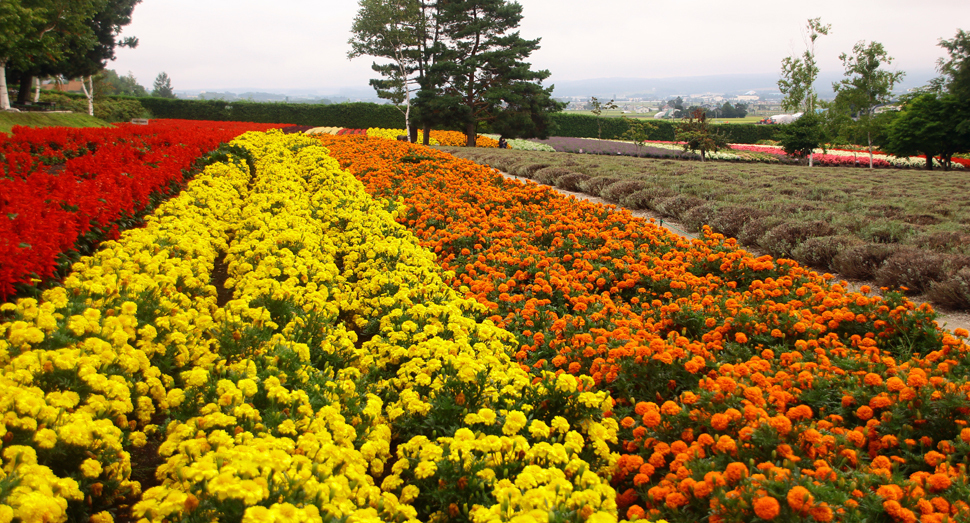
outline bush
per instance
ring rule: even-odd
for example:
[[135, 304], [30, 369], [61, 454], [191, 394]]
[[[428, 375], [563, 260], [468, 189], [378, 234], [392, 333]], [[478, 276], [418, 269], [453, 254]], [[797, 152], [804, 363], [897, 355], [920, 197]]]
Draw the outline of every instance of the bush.
[[875, 281], [879, 286], [890, 287], [905, 287], [907, 294], [920, 294], [928, 290], [933, 282], [938, 282], [944, 279], [947, 272], [946, 267], [948, 260], [944, 255], [910, 247], [903, 247], [887, 258], [880, 268], [874, 273]]
[[717, 212], [717, 205], [713, 202], [708, 202], [690, 209], [684, 213], [681, 221], [687, 228], [693, 231], [698, 231], [702, 229], [704, 225], [708, 225], [711, 221]]
[[970, 309], [970, 267], [964, 267], [948, 278], [941, 282], [932, 283], [927, 296], [934, 302], [944, 307], [955, 309]]
[[566, 175], [557, 179], [556, 184], [557, 187], [564, 190], [574, 192], [581, 192], [582, 190], [580, 184], [592, 178], [591, 176], [580, 173]]
[[621, 204], [622, 199], [632, 194], [645, 188], [646, 184], [640, 180], [622, 180], [610, 185], [601, 191], [601, 197], [610, 203]]
[[556, 181], [561, 177], [572, 174], [576, 174], [575, 172], [565, 167], [557, 166], [552, 166], [550, 167], [546, 167], [535, 172], [534, 179], [538, 182], [547, 185], [556, 185]]
[[514, 164], [508, 173], [518, 176], [528, 178], [533, 178], [536, 172], [544, 168], [549, 167], [549, 164], [543, 163], [536, 163], [530, 160], [526, 160]]
[[148, 97], [131, 98], [127, 97], [110, 97], [117, 99], [136, 99], [157, 118], [224, 121], [241, 121], [263, 123], [287, 123], [296, 125], [329, 126], [364, 129], [373, 127], [397, 129], [404, 129], [404, 115], [395, 106], [388, 104], [365, 103], [317, 104], [266, 103], [243, 101], [205, 100], [189, 100]]
[[[622, 139], [622, 135], [629, 129], [629, 122], [622, 118], [598, 117], [591, 115], [581, 115], [565, 113], [553, 113], [551, 117], [556, 129], [553, 135], [563, 137], [596, 138], [598, 129], [597, 119], [602, 120], [602, 138], [611, 140]], [[712, 129], [725, 136], [729, 142], [751, 144], [761, 141], [778, 139], [783, 127], [778, 125], [716, 124], [711, 124]], [[647, 134], [646, 139], [652, 141], [673, 141], [675, 136], [675, 125], [672, 121], [652, 120], [653, 128]]]
[[600, 196], [601, 191], [611, 184], [621, 180], [620, 178], [607, 176], [599, 176], [597, 177], [589, 178], [579, 184], [581, 190], [589, 195]]
[[751, 207], [737, 205], [731, 205], [718, 208], [716, 213], [712, 216], [709, 224], [716, 231], [722, 234], [726, 237], [731, 237], [738, 238], [746, 224], [752, 220], [763, 218], [769, 214], [765, 212]]
[[765, 213], [757, 216], [752, 216], [744, 224], [738, 234], [737, 238], [742, 244], [754, 247], [758, 245], [761, 238], [771, 229], [785, 220], [781, 216], [771, 215]]
[[632, 193], [620, 199], [620, 204], [624, 207], [636, 210], [651, 208], [653, 201], [659, 199], [668, 198], [676, 194], [674, 190], [661, 186], [651, 186]]
[[862, 240], [854, 236], [834, 235], [809, 238], [797, 246], [792, 250], [791, 257], [802, 264], [828, 271], [833, 271], [837, 272], [833, 265], [834, 258], [848, 248], [862, 244]]
[[912, 225], [904, 222], [893, 220], [878, 220], [864, 227], [860, 232], [860, 237], [865, 240], [875, 243], [901, 243], [914, 232]]
[[847, 278], [856, 279], [871, 279], [887, 259], [896, 252], [898, 246], [886, 244], [865, 243], [861, 245], [849, 247], [843, 251], [833, 259], [832, 266], [835, 271]]
[[798, 221], [789, 221], [779, 224], [768, 231], [758, 240], [758, 245], [771, 255], [778, 257], [790, 257], [795, 248], [809, 238], [832, 235], [834, 231], [830, 225], [821, 221], [804, 222]]
[[679, 194], [671, 197], [658, 200], [654, 200], [652, 207], [661, 214], [679, 219], [689, 210], [703, 204], [707, 201], [693, 196], [683, 194]]
[[943, 253], [953, 253], [970, 254], [970, 235], [961, 232], [951, 231], [943, 231], [923, 235], [915, 239], [914, 243], [920, 247]]

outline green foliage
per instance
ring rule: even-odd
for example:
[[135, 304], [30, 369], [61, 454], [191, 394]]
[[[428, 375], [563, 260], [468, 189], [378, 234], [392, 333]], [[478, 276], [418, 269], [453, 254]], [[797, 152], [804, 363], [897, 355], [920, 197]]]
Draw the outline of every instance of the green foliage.
[[539, 46], [539, 39], [525, 41], [516, 30], [522, 18], [522, 5], [508, 0], [470, 0], [461, 2], [439, 2], [435, 4], [432, 25], [440, 30], [440, 36], [429, 49], [431, 56], [415, 101], [422, 124], [443, 124], [462, 130], [468, 138], [468, 146], [474, 146], [478, 127], [481, 123], [496, 124], [504, 133], [528, 121], [533, 121], [526, 135], [547, 135], [552, 122], [546, 114], [561, 110], [562, 105], [551, 98], [552, 87], [543, 87], [540, 83], [550, 75], [548, 70], [533, 71], [525, 61]]
[[655, 123], [637, 119], [632, 119], [628, 121], [628, 128], [622, 136], [623, 139], [632, 141], [635, 145], [638, 158], [640, 155], [640, 150], [646, 140], [648, 140], [651, 133], [656, 127]]
[[597, 117], [598, 131], [597, 138], [602, 138], [602, 119], [599, 119], [603, 110], [612, 110], [618, 108], [613, 99], [605, 103], [600, 102], [596, 97], [591, 97], [590, 102], [591, 112]]
[[153, 97], [170, 98], [177, 98], [173, 90], [170, 77], [163, 70], [156, 78], [154, 82], [152, 95]]
[[[846, 78], [832, 85], [837, 95], [830, 112], [840, 113], [844, 116], [839, 122], [844, 134], [846, 131], [864, 137], [870, 152], [870, 168], [872, 168], [872, 151], [875, 134], [880, 133], [887, 120], [877, 118], [874, 112], [875, 108], [890, 101], [893, 86], [906, 74], [899, 71], [888, 72], [881, 66], [891, 64], [893, 60], [879, 42], [872, 42], [867, 45], [862, 41], [854, 45], [852, 55], [843, 53], [839, 56], [844, 65]], [[843, 118], [846, 114], [855, 118]]]
[[930, 92], [921, 94], [908, 101], [899, 113], [888, 126], [882, 150], [896, 156], [910, 156], [922, 154], [927, 156], [927, 170], [932, 169], [931, 157], [940, 156], [944, 165], [948, 170], [953, 154], [970, 151], [970, 127], [965, 124], [967, 112], [966, 103], [952, 94], [939, 94]]
[[[119, 76], [116, 71], [110, 69], [106, 69], [99, 74], [103, 94], [110, 95], [135, 96], [136, 97], [148, 96], [148, 93], [144, 86], [140, 85], [131, 71], [125, 76]], [[96, 87], [97, 83], [98, 79], [96, 79]]]
[[705, 112], [699, 109], [694, 111], [689, 119], [678, 126], [676, 134], [676, 140], [684, 142], [684, 151], [700, 152], [701, 162], [705, 161], [706, 152], [715, 152], [720, 149], [728, 147], [728, 138], [709, 126]]
[[[560, 113], [555, 113], [549, 116], [556, 127], [556, 136], [594, 138], [598, 136], [599, 126], [602, 125], [602, 139], [622, 139], [629, 128], [629, 123], [639, 119], [599, 117], [589, 115]], [[725, 136], [730, 143], [739, 143], [752, 144], [765, 140], [777, 140], [783, 126], [774, 125], [727, 124], [709, 124], [720, 133]], [[647, 136], [648, 141], [674, 141], [676, 131], [676, 124], [666, 120], [650, 120], [652, 127]]]
[[265, 103], [241, 101], [228, 102], [223, 100], [187, 100], [150, 97], [137, 99], [155, 118], [225, 121], [243, 121], [263, 123], [287, 123], [297, 125], [345, 127], [350, 128], [367, 128], [371, 127], [392, 128], [402, 128], [404, 124], [404, 117], [394, 106], [371, 103], [316, 104]]
[[809, 19], [806, 26], [809, 34], [809, 41], [802, 57], [785, 57], [782, 62], [782, 76], [778, 82], [778, 86], [783, 95], [782, 106], [786, 111], [797, 111], [802, 109], [806, 112], [814, 112], [818, 99], [813, 87], [814, 82], [819, 72], [815, 59], [815, 42], [819, 36], [828, 34], [831, 28], [830, 24], [821, 25], [820, 18]]
[[779, 137], [782, 148], [788, 155], [799, 158], [809, 157], [816, 148], [823, 147], [825, 140], [825, 135], [821, 119], [813, 113], [806, 113], [792, 123], [781, 126], [783, 130]]

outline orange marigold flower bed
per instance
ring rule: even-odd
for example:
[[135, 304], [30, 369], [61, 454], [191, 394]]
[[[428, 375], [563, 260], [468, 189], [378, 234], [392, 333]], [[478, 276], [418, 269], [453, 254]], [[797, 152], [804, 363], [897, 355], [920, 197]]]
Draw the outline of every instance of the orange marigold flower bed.
[[724, 521], [749, 521], [756, 503], [771, 514], [770, 498], [781, 500], [775, 519], [809, 517], [817, 521], [841, 520], [843, 514], [861, 512], [858, 519], [878, 520], [920, 513], [919, 500], [932, 495], [952, 520], [970, 517], [970, 489], [964, 464], [970, 461], [970, 382], [970, 350], [961, 334], [939, 330], [931, 307], [916, 305], [894, 290], [875, 296], [849, 292], [848, 285], [784, 259], [752, 256], [736, 243], [706, 229], [700, 239], [683, 239], [620, 209], [564, 197], [544, 186], [507, 180], [493, 169], [413, 144], [355, 137], [321, 137], [325, 147], [377, 197], [386, 198], [404, 224], [435, 254], [452, 287], [487, 307], [483, 315], [518, 337], [517, 361], [527, 370], [591, 375], [597, 388], [613, 394], [613, 416], [622, 421], [614, 452], [643, 460], [638, 469], [619, 467], [613, 479], [619, 513], [682, 520], [684, 514]]

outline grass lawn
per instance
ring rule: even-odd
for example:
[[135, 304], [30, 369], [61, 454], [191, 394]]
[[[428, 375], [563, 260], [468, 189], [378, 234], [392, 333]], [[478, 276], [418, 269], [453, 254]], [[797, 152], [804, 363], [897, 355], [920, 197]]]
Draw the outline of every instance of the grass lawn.
[[66, 127], [105, 127], [111, 125], [101, 120], [85, 114], [75, 113], [35, 112], [0, 112], [0, 132], [10, 133], [13, 126], [18, 125], [33, 127], [59, 126]]
[[928, 293], [933, 302], [950, 308], [970, 309], [970, 291], [966, 290], [970, 272], [970, 193], [966, 189], [970, 176], [966, 171], [936, 171], [834, 167], [814, 167], [753, 163], [709, 162], [545, 152], [486, 149], [447, 148], [448, 152], [514, 174], [568, 190], [585, 192], [631, 209], [649, 209], [678, 220], [695, 231], [706, 225], [753, 248], [853, 279], [874, 279], [880, 286], [906, 286], [912, 294]]

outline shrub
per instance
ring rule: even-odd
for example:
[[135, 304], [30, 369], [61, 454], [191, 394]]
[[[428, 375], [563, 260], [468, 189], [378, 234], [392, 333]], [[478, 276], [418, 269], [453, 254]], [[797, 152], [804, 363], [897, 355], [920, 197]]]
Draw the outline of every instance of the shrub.
[[701, 230], [703, 226], [709, 224], [717, 212], [717, 205], [713, 202], [708, 202], [690, 209], [684, 213], [681, 221], [687, 228], [693, 231], [697, 231]]
[[582, 191], [580, 184], [592, 178], [591, 176], [580, 173], [576, 173], [563, 176], [556, 181], [556, 186], [559, 188], [567, 191], [578, 192]]
[[961, 232], [953, 231], [943, 231], [922, 235], [914, 240], [915, 244], [921, 247], [935, 251], [945, 253], [953, 253], [970, 254], [970, 235]]
[[874, 273], [875, 281], [879, 286], [890, 287], [905, 287], [907, 294], [919, 294], [929, 289], [932, 283], [945, 279], [947, 259], [943, 255], [929, 251], [908, 247], [903, 247], [887, 258], [880, 268]]
[[914, 232], [912, 225], [904, 222], [893, 220], [878, 220], [866, 226], [860, 232], [860, 237], [865, 240], [875, 243], [900, 243]]
[[596, 196], [600, 196], [601, 191], [611, 184], [621, 180], [621, 178], [608, 176], [598, 176], [586, 180], [580, 183], [579, 185], [582, 191], [588, 194]]
[[534, 178], [537, 182], [548, 185], [555, 185], [557, 180], [562, 177], [571, 174], [575, 174], [574, 171], [562, 166], [549, 166], [551, 167], [546, 167], [539, 170], [534, 173]]
[[749, 221], [762, 218], [768, 215], [768, 213], [751, 207], [739, 205], [730, 205], [718, 208], [716, 213], [713, 215], [709, 224], [716, 231], [727, 237], [731, 237], [738, 238], [744, 227]]
[[966, 309], [970, 308], [970, 267], [964, 267], [948, 278], [941, 282], [932, 283], [929, 291], [928, 296], [933, 302], [942, 306], [954, 309]]
[[662, 186], [651, 186], [632, 193], [620, 199], [620, 204], [624, 207], [636, 210], [651, 208], [653, 201], [657, 199], [669, 198], [677, 193], [673, 190]]
[[847, 248], [864, 243], [856, 236], [833, 235], [809, 238], [797, 246], [792, 250], [791, 257], [802, 264], [829, 271], [837, 271], [833, 266], [833, 259]]
[[787, 221], [775, 226], [764, 234], [759, 240], [758, 245], [770, 254], [779, 257], [790, 257], [795, 247], [809, 238], [832, 235], [834, 231], [830, 225], [822, 221], [803, 222], [799, 221]]
[[632, 194], [645, 188], [646, 184], [640, 180], [622, 180], [608, 186], [601, 191], [601, 197], [609, 202], [620, 204], [623, 198]]
[[516, 163], [511, 167], [510, 174], [528, 178], [533, 178], [538, 170], [549, 167], [549, 164], [545, 163], [536, 163], [530, 160], [526, 160]]
[[898, 246], [887, 244], [866, 243], [861, 245], [849, 247], [836, 256], [832, 262], [833, 269], [847, 278], [858, 279], [871, 279], [886, 260], [897, 250]]
[[670, 216], [679, 219], [689, 210], [703, 204], [707, 201], [693, 196], [683, 194], [679, 194], [668, 198], [654, 200], [652, 207], [663, 215]]
[[752, 246], [757, 246], [762, 236], [774, 227], [784, 221], [783, 217], [766, 214], [751, 217], [742, 227], [737, 236], [738, 241], [745, 245]]

